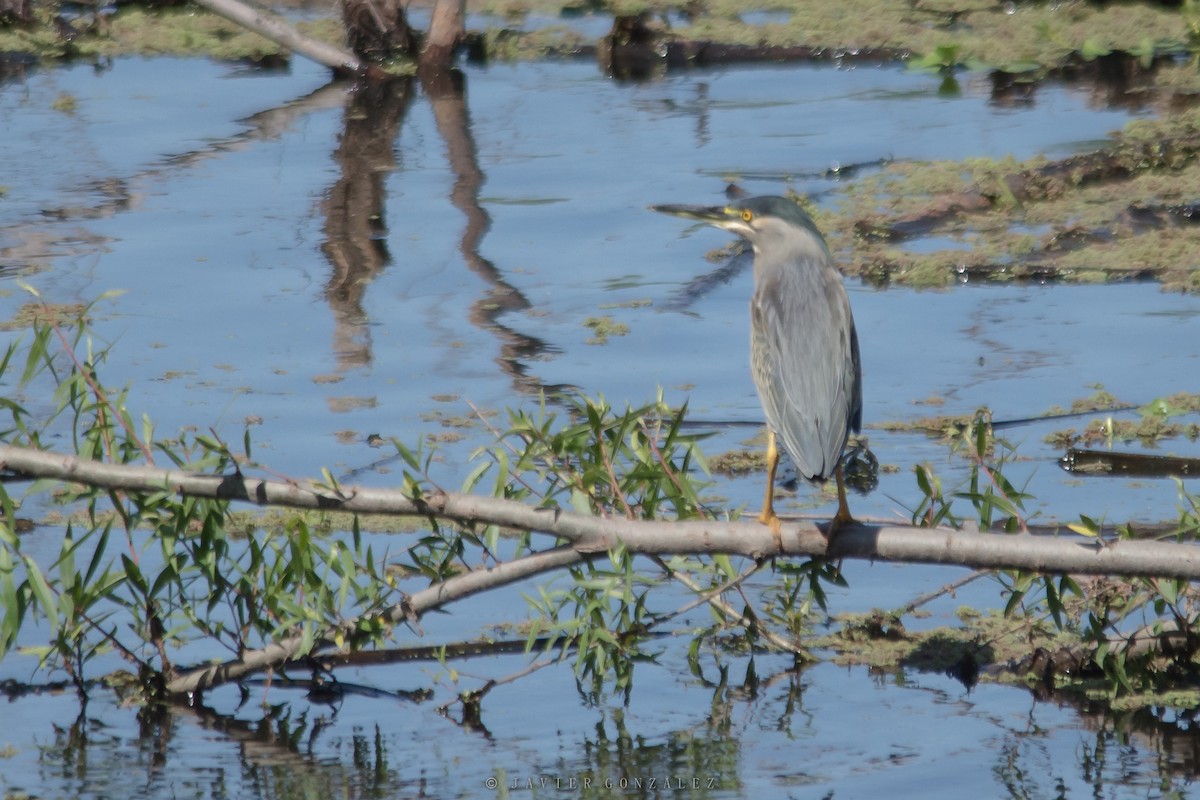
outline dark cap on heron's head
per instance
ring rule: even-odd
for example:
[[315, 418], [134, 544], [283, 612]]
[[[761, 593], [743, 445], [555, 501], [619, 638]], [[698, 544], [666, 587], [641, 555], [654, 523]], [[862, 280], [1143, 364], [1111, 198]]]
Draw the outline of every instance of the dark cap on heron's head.
[[748, 232], [754, 220], [760, 218], [781, 220], [805, 229], [819, 238], [823, 238], [811, 217], [799, 204], [788, 198], [780, 196], [758, 196], [733, 201], [723, 206], [678, 205], [672, 204], [651, 206], [651, 210], [680, 217], [692, 219], [743, 234]]

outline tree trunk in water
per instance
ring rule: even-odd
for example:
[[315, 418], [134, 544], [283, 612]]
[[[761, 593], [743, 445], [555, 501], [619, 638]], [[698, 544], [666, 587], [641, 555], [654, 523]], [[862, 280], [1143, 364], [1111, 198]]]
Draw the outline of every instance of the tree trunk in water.
[[451, 67], [454, 54], [465, 33], [465, 0], [437, 0], [429, 29], [420, 58], [422, 69], [442, 69]]
[[29, 23], [33, 21], [32, 8], [31, 0], [0, 0], [0, 22], [5, 24], [13, 22]]
[[417, 39], [416, 33], [407, 23], [404, 10], [399, 0], [344, 0], [342, 6], [348, 44], [355, 54], [367, 61], [377, 62], [397, 56], [411, 56], [415, 54]]

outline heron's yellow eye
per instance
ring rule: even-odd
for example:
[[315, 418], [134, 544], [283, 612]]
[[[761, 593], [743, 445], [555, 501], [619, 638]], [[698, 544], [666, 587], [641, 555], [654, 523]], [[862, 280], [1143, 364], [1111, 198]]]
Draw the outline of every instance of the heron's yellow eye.
[[748, 223], [753, 219], [754, 215], [749, 209], [745, 209], [741, 211], [741, 217], [744, 221]]

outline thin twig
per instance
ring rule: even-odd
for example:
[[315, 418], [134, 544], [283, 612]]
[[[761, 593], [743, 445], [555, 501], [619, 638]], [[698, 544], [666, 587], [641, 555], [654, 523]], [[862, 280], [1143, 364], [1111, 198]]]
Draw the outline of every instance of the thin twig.
[[975, 571], [961, 578], [951, 582], [935, 590], [919, 596], [902, 608], [899, 612], [901, 616], [910, 614], [922, 606], [945, 595], [953, 593], [964, 586], [990, 573], [983, 571]]
[[[478, 704], [490, 691], [496, 687], [509, 684], [549, 666], [557, 663], [560, 659], [545, 659], [531, 662], [521, 669], [500, 678], [488, 678], [482, 687], [470, 692], [471, 699]], [[438, 707], [438, 712], [445, 714], [452, 705], [465, 703], [464, 695], [457, 692], [455, 698]], [[470, 677], [480, 677], [478, 676], [471, 676], [467, 673], [459, 672]]]
[[604, 443], [603, 435], [597, 437], [597, 442], [601, 451], [601, 458], [607, 473], [613, 494], [624, 508], [625, 518], [631, 520], [636, 518], [630, 505], [624, 495], [624, 493], [616, 476], [614, 468]]
[[[678, 617], [705, 603], [711, 603], [712, 597], [717, 597], [738, 586], [746, 579], [757, 572], [761, 567], [761, 562], [754, 562], [753, 565], [718, 587], [705, 591], [700, 591], [696, 588], [690, 587], [697, 596], [690, 601], [674, 611], [664, 615], [656, 620], [656, 624]], [[679, 579], [679, 572], [672, 569], [659, 557], [655, 556], [653, 560], [673, 578]]]
[[[151, 448], [141, 440], [126, 418], [115, 410], [103, 389], [95, 380], [95, 370], [87, 367], [78, 359], [73, 347], [58, 324], [52, 321], [50, 325], [58, 338], [63, 349], [96, 398], [98, 405], [106, 414], [114, 416], [125, 429], [128, 436], [137, 443], [148, 463], [155, 464]], [[109, 458], [115, 458], [112, 439], [106, 436], [108, 453]], [[49, 315], [49, 309], [43, 302], [43, 310]]]
[[[487, 429], [494, 440], [506, 448], [510, 454], [519, 459], [523, 458], [523, 454], [508, 441], [508, 437], [491, 423], [478, 407], [469, 400], [465, 400], [467, 404]], [[509, 474], [528, 490], [532, 496], [544, 499], [543, 495], [530, 483], [524, 477], [520, 472], [509, 470]], [[493, 454], [491, 458], [493, 463], [498, 463], [498, 459]]]
[[[708, 592], [688, 576], [677, 571], [667, 570], [673, 577], [700, 597], [696, 598], [701, 602], [707, 602], [715, 609], [729, 620], [745, 627], [748, 625], [745, 614], [735, 609], [721, 598], [724, 588], [719, 592]], [[759, 633], [778, 649], [790, 653], [798, 653], [802, 651], [794, 644], [768, 629], [758, 629]], [[760, 568], [757, 562], [754, 567], [730, 582], [730, 587], [740, 590], [742, 581]], [[666, 569], [665, 563], [658, 559], [661, 566]]]

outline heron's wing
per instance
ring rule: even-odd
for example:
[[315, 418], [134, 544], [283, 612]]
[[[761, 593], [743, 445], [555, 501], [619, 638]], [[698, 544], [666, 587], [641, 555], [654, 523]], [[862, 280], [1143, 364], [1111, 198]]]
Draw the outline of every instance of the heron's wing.
[[751, 303], [753, 372], [767, 419], [803, 476], [815, 481], [830, 478], [840, 458], [850, 429], [857, 431], [861, 424], [861, 370], [857, 339], [848, 299], [839, 274], [809, 265], [762, 271]]

